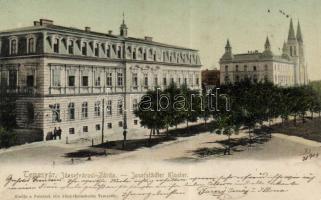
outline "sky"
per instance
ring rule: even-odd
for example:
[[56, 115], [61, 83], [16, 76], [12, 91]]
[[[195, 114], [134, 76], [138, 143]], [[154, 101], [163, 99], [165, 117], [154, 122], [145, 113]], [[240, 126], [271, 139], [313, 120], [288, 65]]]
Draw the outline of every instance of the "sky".
[[[305, 48], [305, 53], [308, 70], [309, 80], [321, 80], [321, 66], [320, 62], [321, 48], [321, 0], [190, 0], [0, 0], [0, 31], [2, 30], [32, 25], [35, 20], [45, 18], [53, 20], [54, 24], [79, 28], [90, 26], [91, 30], [106, 33], [111, 29], [115, 33], [119, 33], [119, 29], [122, 19], [122, 15], [124, 11], [129, 36], [142, 38], [146, 36], [152, 36], [154, 41], [187, 47], [199, 50], [203, 69], [219, 68], [219, 58], [223, 55], [227, 37], [230, 41], [233, 53], [245, 53], [251, 50], [263, 50], [266, 37], [269, 36], [273, 53], [279, 54], [284, 41], [287, 37], [290, 19], [292, 16], [296, 31], [297, 22], [300, 22]], [[278, 11], [280, 10], [289, 15], [289, 19]]]

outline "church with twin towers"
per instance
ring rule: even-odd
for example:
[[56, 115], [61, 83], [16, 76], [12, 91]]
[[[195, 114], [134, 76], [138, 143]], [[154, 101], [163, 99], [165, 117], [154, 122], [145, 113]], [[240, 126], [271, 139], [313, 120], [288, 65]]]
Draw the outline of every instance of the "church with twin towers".
[[297, 24], [297, 31], [295, 32], [292, 19], [291, 18], [289, 28], [287, 41], [284, 42], [281, 55], [274, 54], [271, 49], [271, 44], [267, 36], [264, 46], [264, 50], [260, 52], [256, 50], [240, 54], [233, 54], [232, 49], [232, 45], [228, 39], [225, 48], [225, 52], [219, 61], [220, 65], [220, 80], [221, 84], [233, 83], [248, 79], [254, 82], [265, 81], [269, 81], [276, 85], [287, 87], [304, 85], [308, 84], [307, 66], [305, 61], [303, 37], [299, 21]]

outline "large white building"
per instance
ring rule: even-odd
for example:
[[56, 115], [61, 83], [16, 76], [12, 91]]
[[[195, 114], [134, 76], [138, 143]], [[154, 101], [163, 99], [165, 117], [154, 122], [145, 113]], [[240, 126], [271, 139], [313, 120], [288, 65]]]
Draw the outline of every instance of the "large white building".
[[120, 34], [93, 32], [88, 26], [84, 30], [56, 25], [50, 20], [41, 19], [40, 21], [35, 21], [33, 26], [0, 32], [0, 41], [1, 91], [6, 93], [16, 93], [20, 96], [17, 102], [17, 122], [19, 127], [42, 130], [44, 139], [49, 139], [48, 133], [56, 127], [62, 128], [62, 136], [72, 138], [85, 137], [100, 134], [104, 130], [106, 134], [114, 132], [122, 134], [122, 130], [125, 125], [130, 129], [140, 126], [138, 119], [134, 116], [132, 110], [136, 107], [142, 95], [148, 90], [158, 86], [162, 88], [166, 87], [170, 82], [174, 82], [178, 85], [185, 83], [192, 89], [200, 89], [201, 85], [200, 60], [197, 50], [179, 47], [156, 42], [149, 36], [142, 39], [129, 37], [127, 33], [128, 29], [124, 21], [120, 27]]
[[253, 51], [249, 51], [248, 53], [240, 54], [233, 54], [229, 39], [227, 42], [224, 55], [220, 59], [220, 84], [233, 83], [246, 79], [251, 80], [255, 82], [260, 81], [268, 81], [280, 86], [285, 86], [304, 85], [308, 83], [307, 70], [304, 55], [304, 47], [300, 24], [298, 23], [296, 36], [294, 31], [292, 19], [291, 18], [287, 42], [284, 42], [282, 51], [282, 55], [275, 55], [271, 50], [270, 42], [268, 36], [265, 43], [263, 52]]

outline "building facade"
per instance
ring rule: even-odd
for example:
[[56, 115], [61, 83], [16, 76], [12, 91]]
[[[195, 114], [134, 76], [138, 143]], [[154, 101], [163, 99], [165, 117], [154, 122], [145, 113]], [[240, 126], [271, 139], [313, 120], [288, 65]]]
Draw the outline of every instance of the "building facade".
[[4, 92], [20, 94], [17, 103], [17, 123], [20, 128], [40, 129], [44, 135], [44, 139], [49, 139], [54, 128], [62, 128], [62, 137], [74, 138], [85, 137], [106, 132], [106, 134], [114, 132], [122, 133], [124, 126], [131, 128], [140, 127], [139, 120], [135, 118], [133, 111], [137, 106], [142, 95], [148, 90], [157, 87], [164, 88], [173, 81], [179, 85], [185, 83], [192, 89], [200, 89], [201, 85], [200, 59], [197, 50], [179, 47], [156, 42], [150, 37], [145, 37], [144, 39], [128, 37], [128, 29], [124, 21], [120, 27], [120, 34], [113, 34], [110, 30], [107, 34], [91, 31], [88, 26], [84, 30], [54, 25], [53, 21], [43, 19], [34, 22], [34, 26], [0, 32], [0, 44], [1, 88], [5, 88]]
[[220, 58], [220, 80], [221, 84], [234, 83], [246, 79], [248, 79], [254, 82], [263, 81], [268, 81], [273, 83], [273, 84], [286, 87], [298, 85], [304, 85], [308, 83], [307, 69], [304, 56], [304, 47], [300, 24], [298, 23], [296, 36], [294, 31], [292, 19], [291, 19], [287, 43], [284, 42], [282, 51], [282, 55], [275, 55], [271, 50], [270, 40], [267, 36], [263, 52], [255, 51], [249, 51], [248, 53], [240, 54], [233, 54], [229, 39], [227, 42], [224, 55]]

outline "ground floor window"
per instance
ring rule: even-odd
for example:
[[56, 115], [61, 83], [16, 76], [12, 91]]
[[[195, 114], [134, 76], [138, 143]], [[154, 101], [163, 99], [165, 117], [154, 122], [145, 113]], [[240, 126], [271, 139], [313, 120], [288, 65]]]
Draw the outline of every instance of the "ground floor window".
[[75, 129], [73, 128], [69, 128], [69, 134], [75, 134]]
[[100, 124], [96, 124], [96, 131], [99, 131], [100, 129]]
[[118, 122], [119, 127], [123, 127], [123, 122], [121, 121]]
[[110, 130], [112, 127], [112, 123], [108, 123], [107, 126]]
[[134, 125], [137, 125], [138, 124], [138, 120], [134, 120]]
[[83, 132], [86, 133], [88, 132], [88, 126], [83, 126]]

